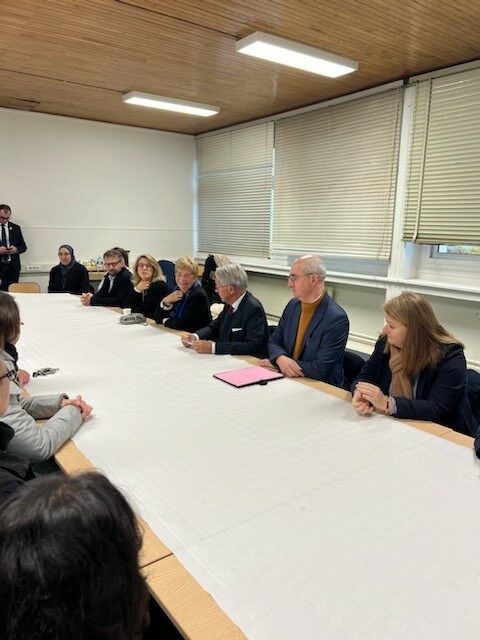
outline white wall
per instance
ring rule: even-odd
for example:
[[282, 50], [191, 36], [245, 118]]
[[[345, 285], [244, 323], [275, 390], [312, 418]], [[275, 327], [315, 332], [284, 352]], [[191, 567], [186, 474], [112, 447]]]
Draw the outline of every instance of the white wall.
[[113, 245], [130, 249], [133, 259], [141, 252], [148, 252], [159, 258], [172, 258], [193, 253], [194, 139], [190, 136], [12, 110], [0, 109], [0, 137], [3, 149], [0, 159], [1, 190], [0, 201], [12, 207], [12, 221], [21, 225], [28, 248], [22, 259], [22, 264], [56, 263], [58, 246], [63, 243], [72, 244], [80, 261], [96, 258]]

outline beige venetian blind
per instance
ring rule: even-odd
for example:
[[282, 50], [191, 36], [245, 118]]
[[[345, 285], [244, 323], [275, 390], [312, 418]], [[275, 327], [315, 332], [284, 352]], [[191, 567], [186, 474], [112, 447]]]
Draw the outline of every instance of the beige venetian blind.
[[273, 248], [277, 253], [316, 252], [321, 254], [385, 260], [390, 257], [402, 97], [403, 90], [399, 88], [277, 121], [275, 132], [275, 167], [273, 237]]
[[416, 86], [404, 228], [404, 240], [427, 244], [480, 244], [480, 68], [420, 82]]
[[269, 122], [234, 131], [222, 133], [197, 139], [198, 249], [202, 252], [216, 252], [232, 255], [263, 257], [269, 257], [272, 186], [272, 169], [273, 125]]

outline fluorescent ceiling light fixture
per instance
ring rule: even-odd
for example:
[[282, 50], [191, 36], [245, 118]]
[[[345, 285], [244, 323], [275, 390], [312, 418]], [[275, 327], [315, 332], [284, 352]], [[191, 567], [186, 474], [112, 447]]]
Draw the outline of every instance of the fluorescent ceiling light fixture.
[[219, 107], [193, 102], [159, 96], [150, 94], [133, 91], [123, 95], [123, 102], [130, 104], [147, 107], [172, 111], [193, 115], [207, 117], [219, 113]]
[[321, 50], [316, 48], [269, 34], [257, 31], [237, 42], [236, 47], [237, 52], [268, 60], [274, 62], [334, 78], [358, 70], [358, 63], [354, 61]]

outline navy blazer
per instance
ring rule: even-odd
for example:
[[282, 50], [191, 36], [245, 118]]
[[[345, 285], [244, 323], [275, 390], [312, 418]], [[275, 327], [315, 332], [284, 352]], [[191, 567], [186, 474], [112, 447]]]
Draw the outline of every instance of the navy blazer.
[[65, 288], [62, 288], [61, 266], [57, 265], [51, 269], [50, 274], [48, 288], [48, 293], [68, 293], [77, 294], [90, 291], [91, 289], [89, 282], [88, 270], [80, 263], [76, 262], [67, 274], [65, 284]]
[[[318, 306], [309, 325], [306, 330], [298, 363], [306, 377], [322, 380], [336, 386], [342, 386], [344, 378], [343, 373], [343, 356], [349, 332], [349, 320], [344, 310], [326, 293], [323, 299]], [[278, 324], [267, 345], [269, 360], [274, 361], [281, 355], [292, 357], [301, 313], [301, 303], [297, 298], [293, 298], [286, 307]]]
[[[475, 421], [467, 398], [466, 377], [466, 363], [463, 349], [459, 344], [445, 345], [444, 353], [435, 368], [428, 367], [422, 370], [419, 375], [414, 399], [409, 399], [402, 397], [395, 397], [397, 411], [394, 417], [408, 419], [426, 420], [442, 424], [467, 435], [474, 435], [476, 428]], [[358, 381], [365, 381], [374, 384], [380, 388], [385, 395], [389, 395], [389, 390], [391, 382], [391, 372], [389, 366], [389, 354], [384, 353], [387, 337], [382, 335], [376, 343], [374, 351], [366, 363], [352, 386], [353, 391]]]
[[236, 311], [232, 314], [228, 315], [228, 305], [226, 305], [218, 317], [205, 327], [196, 332], [200, 339], [211, 340], [215, 342], [215, 354], [250, 355], [262, 358], [266, 356], [266, 344], [268, 340], [268, 326], [264, 309], [261, 303], [247, 290]]
[[18, 253], [10, 255], [10, 259], [9, 263], [12, 274], [13, 272], [17, 277], [20, 272], [21, 266], [19, 255], [23, 253], [27, 250], [20, 225], [9, 222], [7, 224], [9, 235], [9, 244], [17, 247]]
[[[159, 303], [155, 312], [154, 319], [157, 324], [162, 324], [164, 318], [167, 318], [163, 326], [189, 332], [194, 332], [208, 324], [212, 319], [210, 311], [209, 301], [206, 293], [199, 283], [188, 290], [184, 297], [178, 302], [174, 303], [173, 309], [167, 310], [162, 309]], [[183, 311], [181, 316], [174, 314], [184, 303]]]
[[94, 306], [109, 306], [124, 307], [126, 299], [133, 289], [133, 285], [131, 279], [132, 273], [128, 270], [124, 266], [115, 277], [111, 290], [109, 292], [110, 278], [106, 275], [99, 290], [92, 296], [90, 304]]

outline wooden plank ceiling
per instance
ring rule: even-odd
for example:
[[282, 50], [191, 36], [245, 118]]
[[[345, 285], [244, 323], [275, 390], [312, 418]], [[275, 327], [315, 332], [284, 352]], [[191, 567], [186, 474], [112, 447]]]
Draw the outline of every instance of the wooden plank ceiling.
[[[191, 134], [199, 133], [285, 111], [420, 73], [480, 58], [480, 1], [473, 0], [284, 0], [2, 0], [0, 7], [2, 38], [0, 58], [0, 107], [20, 109]], [[338, 79], [329, 79], [240, 55], [235, 52], [235, 41], [258, 29], [295, 40], [359, 61], [359, 71]], [[218, 105], [221, 113], [209, 118], [198, 118], [122, 104], [122, 94], [132, 90]]]

